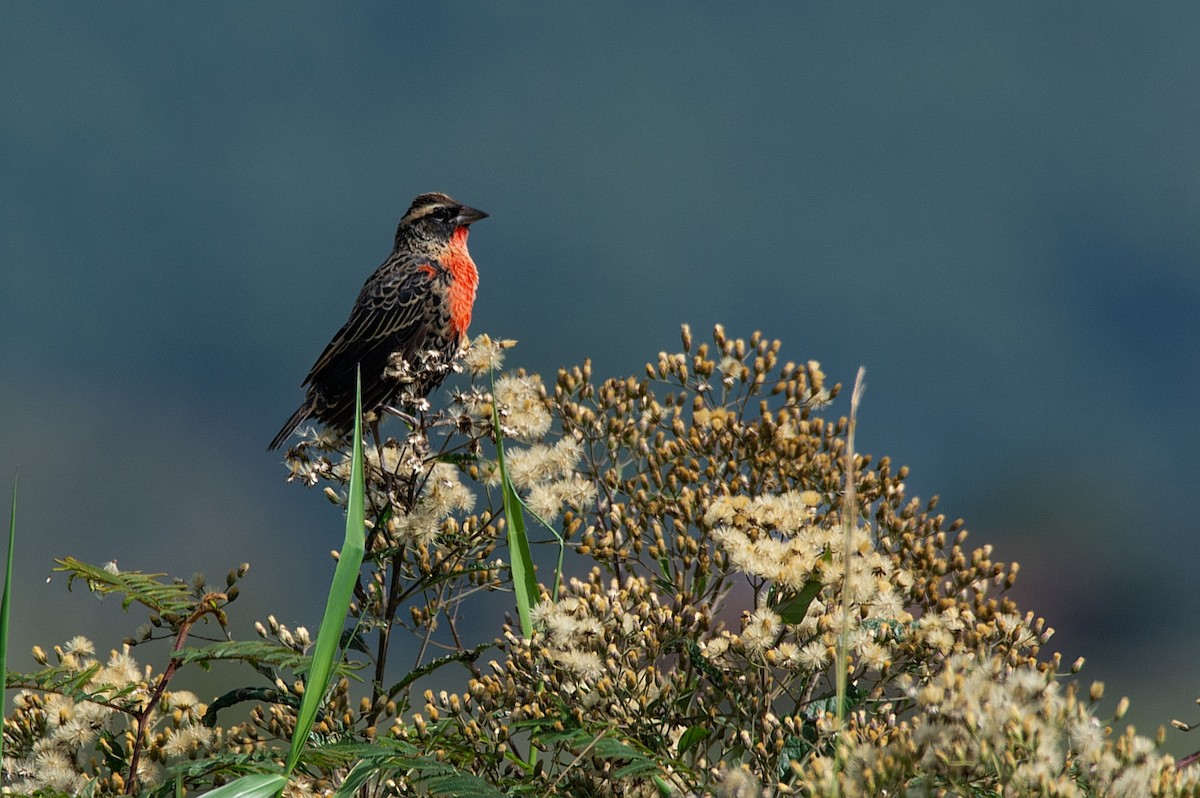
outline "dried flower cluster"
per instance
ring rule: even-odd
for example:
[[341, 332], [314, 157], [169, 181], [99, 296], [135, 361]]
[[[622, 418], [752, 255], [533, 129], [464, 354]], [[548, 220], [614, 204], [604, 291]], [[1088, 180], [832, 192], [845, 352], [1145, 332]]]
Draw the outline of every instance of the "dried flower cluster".
[[[149, 667], [139, 667], [126, 645], [122, 651], [112, 651], [105, 660], [97, 660], [92, 642], [80, 636], [54, 648], [55, 666], [39, 648], [34, 654], [47, 668], [43, 675], [60, 685], [60, 692], [20, 689], [14, 698], [15, 710], [5, 722], [5, 785], [20, 795], [43, 789], [77, 795], [85, 789], [119, 794], [125, 787], [125, 776], [110, 769], [112, 759], [128, 760], [136, 726], [133, 719], [146, 708], [154, 689], [154, 675]], [[145, 722], [148, 744], [137, 770], [142, 786], [154, 786], [163, 780], [164, 764], [201, 758], [224, 743], [223, 733], [200, 722], [207, 708], [192, 692], [180, 690], [165, 692]]]
[[1128, 729], [1114, 741], [1091, 709], [1104, 690], [1094, 683], [1086, 702], [1079, 699], [1074, 685], [1063, 688], [1051, 673], [1032, 666], [1013, 666], [993, 658], [964, 653], [948, 657], [939, 671], [922, 680], [911, 676], [903, 680], [905, 697], [916, 707], [905, 719], [888, 712], [860, 713], [841, 739], [841, 765], [831, 756], [812, 757], [800, 774], [798, 788], [815, 795], [836, 792], [849, 797], [895, 794], [916, 783], [946, 794], [980, 794], [1014, 796], [1193, 795], [1197, 789], [1197, 776], [1177, 769], [1171, 757], [1156, 753], [1154, 742]]
[[[816, 362], [781, 362], [778, 341], [730, 338], [718, 325], [710, 343], [695, 344], [685, 326], [682, 352], [660, 353], [642, 377], [593, 382], [590, 364], [560, 372], [551, 391], [536, 374], [497, 372], [510, 342], [480, 337], [462, 359], [470, 381], [435, 412], [422, 400], [400, 397], [404, 435], [366, 441], [369, 553], [356, 594], [346, 668], [365, 667], [365, 696], [344, 677], [330, 694], [296, 796], [333, 789], [357, 764], [375, 768], [363, 795], [485, 794], [490, 789], [549, 796], [967, 795], [1196, 795], [1197, 780], [1131, 731], [1114, 738], [1085, 701], [1057, 681], [1059, 658], [1041, 653], [1053, 630], [1004, 596], [1018, 569], [992, 559], [991, 547], [967, 548], [965, 528], [905, 493], [906, 468], [848, 451], [848, 421], [817, 416], [839, 395]], [[250, 722], [171, 743], [195, 722], [167, 693], [143, 779], [185, 772], [169, 763], [207, 751], [211, 769], [185, 771], [188, 789], [218, 783], [237, 767], [275, 757], [293, 729], [309, 633], [270, 620], [258, 628], [262, 649], [212, 648], [204, 656], [248, 659], [265, 680], [212, 702], [215, 708], [254, 700]], [[516, 489], [531, 521], [549, 525], [571, 548], [566, 574], [539, 573], [543, 591], [531, 638], [507, 624], [495, 640], [467, 640], [460, 619], [475, 602], [490, 602], [508, 585], [501, 484]], [[27, 779], [34, 756], [59, 751], [72, 715], [56, 721], [55, 688], [43, 678], [43, 694], [24, 693], [4, 732], [17, 752], [4, 764], [11, 778]], [[315, 433], [289, 452], [290, 475], [344, 505], [348, 470], [345, 443]], [[468, 668], [460, 690], [413, 694], [418, 681], [451, 662]], [[85, 782], [96, 795], [117, 792], [119, 776], [96, 761]], [[398, 679], [388, 660], [402, 631], [417, 658]], [[395, 364], [402, 385], [450, 363]], [[78, 790], [77, 782], [26, 781], [28, 785]], [[839, 713], [837, 684], [843, 672], [847, 686]], [[89, 723], [111, 724], [111, 710]]]
[[[695, 347], [685, 327], [683, 353], [661, 353], [644, 378], [592, 383], [589, 365], [561, 373], [549, 404], [560, 426], [559, 441], [540, 443], [512, 464], [514, 482], [534, 496], [529, 480], [572, 480], [595, 489], [587, 504], [566, 501], [560, 527], [576, 551], [596, 562], [586, 579], [570, 580], [563, 596], [546, 599], [534, 615], [541, 631], [530, 640], [506, 629], [504, 656], [450, 708], [444, 701], [426, 708], [440, 723], [421, 727], [433, 745], [496, 739], [516, 747], [516, 730], [539, 729], [543, 758], [565, 766], [541, 781], [545, 794], [626, 795], [666, 783], [683, 795], [703, 788], [731, 794], [830, 794], [821, 773], [877, 786], [854, 794], [894, 794], [939, 781], [933, 766], [916, 755], [907, 771], [895, 750], [938, 749], [940, 729], [918, 720], [951, 716], [963, 694], [943, 691], [944, 706], [926, 688], [974, 663], [972, 683], [1003, 691], [1036, 681], [1052, 694], [1058, 657], [1038, 657], [1052, 630], [1003, 596], [1018, 568], [993, 561], [990, 547], [968, 550], [963, 527], [905, 495], [907, 469], [855, 454], [852, 476], [860, 500], [851, 519], [844, 516], [847, 419], [825, 422], [812, 414], [838, 394], [816, 364], [779, 363], [777, 341], [729, 339], [718, 326], [712, 344]], [[1119, 765], [1132, 749], [1152, 747], [1143, 737], [1089, 738], [1090, 771], [1079, 768], [1081, 733], [1101, 727], [1085, 706], [1063, 699], [1040, 716], [1062, 728], [1055, 760], [1046, 748], [1026, 750], [1008, 738], [993, 740], [984, 757], [967, 748], [965, 759], [976, 763], [975, 788], [1001, 788], [1013, 779], [991, 761], [1016, 761], [1027, 784], [1079, 784], [1079, 795], [1115, 782], [1101, 771], [1186, 793], [1188, 781], [1160, 759], [1133, 771]], [[530, 775], [492, 747], [477, 746], [461, 767], [500, 785]], [[844, 638], [852, 712], [840, 729], [832, 712], [839, 644]], [[602, 740], [627, 745], [624, 755], [596, 755]], [[658, 763], [650, 774], [634, 767], [637, 755]], [[848, 741], [859, 741], [849, 770], [844, 757]], [[864, 782], [868, 760], [878, 773]]]

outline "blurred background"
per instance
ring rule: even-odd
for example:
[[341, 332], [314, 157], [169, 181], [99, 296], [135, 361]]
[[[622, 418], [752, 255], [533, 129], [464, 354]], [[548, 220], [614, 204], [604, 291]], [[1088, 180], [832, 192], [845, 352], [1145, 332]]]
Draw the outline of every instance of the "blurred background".
[[[47, 577], [56, 555], [220, 581], [230, 566], [252, 562], [235, 615], [316, 626], [343, 520], [319, 493], [285, 484], [281, 457], [264, 446], [303, 397], [298, 384], [390, 247], [396, 222], [416, 193], [440, 189], [493, 215], [473, 229], [471, 248], [483, 277], [472, 330], [521, 340], [507, 362], [548, 375], [591, 356], [598, 378], [635, 373], [660, 350], [677, 348], [679, 324], [783, 339], [783, 359], [818, 359], [831, 379], [850, 384], [859, 365], [868, 370], [859, 446], [911, 466], [910, 496], [942, 496], [941, 511], [966, 520], [973, 544], [994, 543], [996, 560], [1021, 562], [1016, 599], [1059, 630], [1049, 648], [1089, 659], [1082, 676], [1134, 701], [1129, 719], [1148, 734], [1174, 717], [1198, 721], [1196, 546], [1200, 377], [1200, 6], [1193, 3], [1017, 3], [994, 9], [962, 4], [498, 4], [466, 1], [448, 4], [6, 4], [0, 44], [0, 495], [21, 467], [14, 642], [18, 667], [33, 666], [25, 651], [86, 631], [105, 652], [144, 619]], [[1167, 749], [1179, 755], [1200, 748], [1200, 737], [1169, 731]]]

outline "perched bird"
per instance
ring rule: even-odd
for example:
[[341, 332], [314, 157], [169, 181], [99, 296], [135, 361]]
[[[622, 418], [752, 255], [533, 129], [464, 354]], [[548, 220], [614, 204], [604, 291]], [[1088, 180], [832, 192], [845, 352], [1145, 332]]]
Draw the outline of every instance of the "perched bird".
[[[366, 280], [347, 321], [333, 337], [302, 383], [307, 388], [305, 400], [267, 447], [275, 450], [305, 421], [312, 418], [339, 432], [349, 432], [354, 426], [356, 368], [361, 367], [363, 415], [389, 405], [401, 388], [400, 382], [384, 376], [392, 354], [398, 354], [411, 364], [422, 353], [433, 349], [449, 362], [465, 342], [478, 282], [478, 271], [467, 250], [468, 225], [489, 215], [462, 204], [442, 193], [419, 194], [398, 224], [392, 255]], [[440, 384], [445, 372], [421, 375], [419, 384], [409, 386], [416, 395], [425, 395]]]

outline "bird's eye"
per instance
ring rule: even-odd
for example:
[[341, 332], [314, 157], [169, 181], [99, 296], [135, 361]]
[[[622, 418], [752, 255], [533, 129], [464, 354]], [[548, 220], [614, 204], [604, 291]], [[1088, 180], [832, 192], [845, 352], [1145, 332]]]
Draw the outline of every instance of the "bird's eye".
[[455, 216], [455, 209], [446, 206], [442, 206], [435, 209], [432, 214], [434, 218], [439, 221], [446, 222], [450, 221]]

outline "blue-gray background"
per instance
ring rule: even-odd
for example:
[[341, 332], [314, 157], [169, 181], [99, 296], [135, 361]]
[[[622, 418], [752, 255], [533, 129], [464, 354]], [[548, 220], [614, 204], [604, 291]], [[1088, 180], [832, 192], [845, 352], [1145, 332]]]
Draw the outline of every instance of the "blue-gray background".
[[[104, 651], [141, 620], [46, 579], [51, 556], [68, 554], [124, 567], [221, 576], [231, 564], [251, 560], [244, 601], [289, 623], [315, 626], [342, 521], [320, 496], [283, 483], [280, 459], [263, 447], [300, 399], [299, 380], [346, 313], [361, 282], [388, 253], [395, 222], [417, 192], [441, 189], [492, 213], [471, 238], [483, 280], [473, 329], [522, 341], [511, 362], [544, 373], [593, 356], [598, 376], [635, 373], [660, 350], [676, 347], [680, 322], [782, 338], [786, 359], [819, 359], [832, 379], [850, 383], [860, 363], [869, 370], [861, 447], [911, 465], [910, 495], [941, 494], [943, 511], [966, 518], [974, 544], [995, 543], [997, 559], [1022, 563], [1017, 599], [1060, 630], [1052, 645], [1134, 704], [1131, 718], [1146, 732], [1174, 717], [1197, 720], [1196, 458], [1200, 292], [1200, 5], [1032, 2], [991, 9], [972, 4], [370, 4], [58, 4], [7, 3], [0, 24], [0, 468], [3, 486], [21, 466], [15, 641], [20, 650], [87, 630]], [[1183, 754], [1200, 743], [1172, 731], [1168, 747]]]

